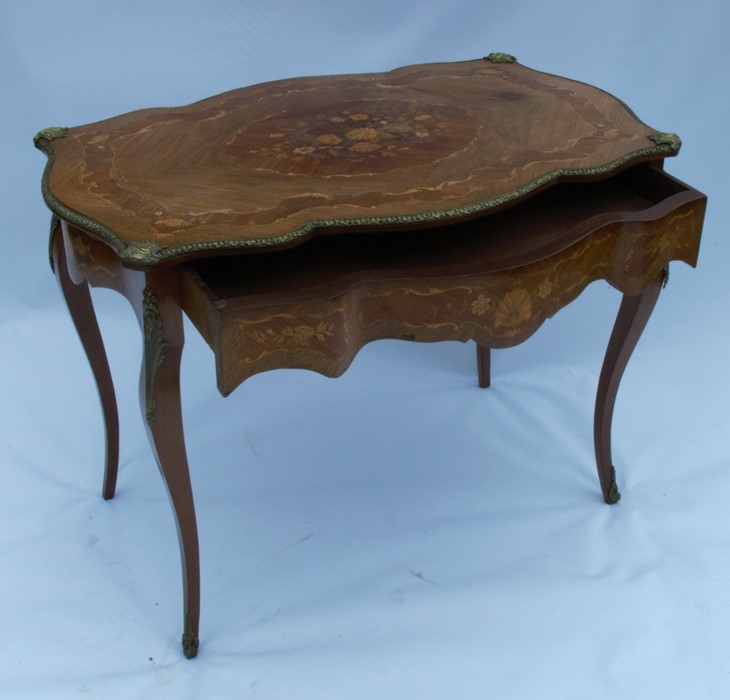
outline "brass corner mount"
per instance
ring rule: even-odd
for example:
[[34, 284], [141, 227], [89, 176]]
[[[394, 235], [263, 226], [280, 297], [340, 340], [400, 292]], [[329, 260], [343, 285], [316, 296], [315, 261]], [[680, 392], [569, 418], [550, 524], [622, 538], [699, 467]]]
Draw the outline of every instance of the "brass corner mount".
[[676, 133], [660, 132], [656, 132], [649, 135], [648, 138], [654, 142], [658, 146], [669, 146], [674, 151], [679, 151], [682, 144], [680, 137]]
[[49, 142], [57, 138], [61, 138], [67, 134], [69, 128], [63, 127], [49, 127], [38, 132], [33, 139], [34, 145], [39, 146], [40, 142], [44, 141]]
[[509, 54], [496, 52], [498, 53], [491, 53], [483, 58], [495, 64], [500, 63], [517, 63], [517, 58]]

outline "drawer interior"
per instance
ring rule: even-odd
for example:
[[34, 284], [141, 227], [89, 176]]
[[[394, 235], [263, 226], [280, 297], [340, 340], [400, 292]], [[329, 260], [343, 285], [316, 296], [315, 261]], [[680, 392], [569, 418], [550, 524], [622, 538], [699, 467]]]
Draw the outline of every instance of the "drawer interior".
[[508, 269], [546, 258], [566, 248], [598, 228], [614, 221], [658, 218], [683, 202], [690, 188], [657, 168], [642, 164], [607, 180], [563, 183], [550, 187], [519, 204], [490, 215], [457, 224], [414, 230], [351, 232], [316, 236], [301, 245], [288, 249], [198, 260], [187, 264], [186, 270], [214, 302], [243, 298], [260, 303], [274, 302], [278, 296], [335, 294], [345, 285], [356, 283], [358, 277], [370, 279], [428, 277], [434, 275], [481, 273]]
[[628, 169], [608, 179], [583, 182], [571, 181], [553, 185], [525, 201], [489, 215], [454, 224], [413, 230], [378, 230], [350, 232], [316, 236], [294, 248], [198, 259], [182, 265], [184, 310], [212, 347], [216, 341], [219, 315], [225, 311], [334, 297], [364, 281], [440, 278], [505, 271], [553, 256], [608, 224], [624, 221], [652, 221], [660, 218], [688, 202], [705, 198], [702, 194], [658, 168], [645, 164]]

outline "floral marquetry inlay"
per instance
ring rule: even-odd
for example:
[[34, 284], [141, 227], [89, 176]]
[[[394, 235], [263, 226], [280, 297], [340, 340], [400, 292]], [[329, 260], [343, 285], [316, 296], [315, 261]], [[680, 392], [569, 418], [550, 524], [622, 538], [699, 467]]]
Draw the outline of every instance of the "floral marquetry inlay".
[[105, 278], [108, 280], [119, 277], [119, 274], [109, 266], [100, 263], [97, 259], [96, 253], [98, 248], [98, 244], [92, 245], [91, 241], [85, 236], [78, 234], [70, 237], [72, 250], [75, 260], [76, 267], [83, 276], [91, 280], [96, 280]]
[[286, 325], [279, 329], [269, 327], [264, 330], [256, 330], [252, 332], [252, 336], [259, 344], [268, 344], [272, 342], [276, 345], [282, 345], [304, 347], [309, 347], [312, 340], [318, 340], [322, 342], [333, 335], [334, 327], [331, 323], [320, 322], [315, 325]]
[[338, 340], [336, 334], [341, 335], [346, 325], [343, 310], [335, 304], [317, 314], [298, 316], [288, 313], [274, 313], [257, 318], [240, 319], [235, 330], [235, 339], [237, 361], [245, 364], [260, 363], [272, 355], [276, 356], [286, 353], [304, 352], [308, 357], [325, 352], [329, 343], [337, 346]]
[[403, 156], [407, 153], [410, 163], [434, 161], [446, 157], [467, 146], [477, 132], [480, 120], [455, 106], [430, 104], [399, 100], [372, 100], [339, 104], [334, 112], [302, 105], [255, 122], [237, 132], [226, 144], [227, 153], [250, 167], [284, 173], [320, 174], [325, 166], [328, 175], [345, 175], [383, 173], [402, 166]]

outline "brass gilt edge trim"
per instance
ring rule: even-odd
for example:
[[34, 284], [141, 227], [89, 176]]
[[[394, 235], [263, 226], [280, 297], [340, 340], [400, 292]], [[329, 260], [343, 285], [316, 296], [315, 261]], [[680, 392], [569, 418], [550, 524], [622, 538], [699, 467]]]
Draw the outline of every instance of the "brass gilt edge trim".
[[517, 63], [517, 58], [509, 54], [496, 52], [488, 55], [484, 57], [484, 59], [496, 64], [499, 63]]
[[306, 237], [315, 229], [333, 228], [396, 226], [440, 222], [476, 215], [523, 198], [535, 190], [564, 178], [600, 176], [607, 175], [633, 161], [676, 154], [680, 141], [678, 135], [656, 132], [648, 137], [657, 144], [634, 151], [605, 165], [592, 168], [570, 168], [553, 170], [510, 192], [462, 207], [421, 214], [339, 219], [313, 220], [289, 232], [276, 236], [245, 240], [227, 239], [170, 246], [163, 246], [153, 240], [145, 240], [127, 244], [115, 231], [67, 206], [53, 195], [48, 182], [54, 158], [53, 148], [44, 136], [36, 141], [36, 146], [48, 155], [48, 161], [42, 177], [42, 194], [47, 205], [54, 214], [71, 224], [81, 228], [110, 245], [124, 265], [135, 268], [150, 267], [179, 257], [211, 252], [230, 251], [283, 246]]
[[166, 251], [170, 249], [164, 247], [153, 241], [145, 241], [140, 243], [130, 244], [120, 253], [120, 257], [123, 261], [134, 265], [149, 266], [161, 262], [167, 258]]
[[67, 129], [55, 127], [39, 131], [34, 138], [34, 145], [40, 150], [45, 153], [48, 159], [41, 179], [41, 190], [43, 198], [55, 218], [52, 218], [51, 239], [57, 218], [62, 219], [70, 224], [75, 225], [96, 236], [110, 245], [121, 258], [123, 252], [127, 245], [113, 230], [69, 207], [55, 197], [50, 188], [49, 179], [55, 156], [51, 143], [54, 138], [59, 138], [65, 135]]
[[145, 396], [146, 420], [151, 429], [154, 425], [156, 416], [156, 405], [153, 394], [156, 373], [164, 361], [169, 345], [165, 338], [163, 324], [158, 305], [158, 299], [149, 286], [145, 286], [143, 292], [142, 306], [143, 310], [144, 350], [145, 374]]
[[606, 165], [592, 168], [558, 169], [551, 171], [519, 188], [493, 198], [462, 207], [424, 214], [343, 219], [313, 220], [290, 232], [273, 237], [245, 240], [221, 240], [164, 247], [153, 241], [143, 241], [126, 246], [119, 254], [123, 263], [133, 266], [150, 266], [178, 257], [194, 255], [199, 253], [229, 251], [282, 246], [308, 236], [313, 230], [326, 228], [373, 227], [432, 223], [476, 215], [525, 197], [535, 190], [564, 178], [607, 175], [637, 159], [663, 156], [675, 152], [667, 145], [656, 145], [637, 150]]

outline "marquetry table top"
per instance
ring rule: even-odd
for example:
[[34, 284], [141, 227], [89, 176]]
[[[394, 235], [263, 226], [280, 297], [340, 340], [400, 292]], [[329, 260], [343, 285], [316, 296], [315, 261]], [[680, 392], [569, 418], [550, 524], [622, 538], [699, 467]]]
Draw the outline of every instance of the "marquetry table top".
[[621, 101], [592, 86], [526, 68], [506, 54], [492, 54], [484, 59], [453, 63], [414, 65], [383, 73], [287, 79], [234, 90], [184, 107], [145, 109], [81, 127], [44, 129], [35, 137], [36, 145], [49, 155], [43, 186], [45, 199], [55, 214], [109, 243], [126, 266], [143, 267], [200, 256], [246, 249], [289, 246], [321, 231], [333, 232], [363, 228], [411, 228], [458, 222], [512, 204], [560, 180], [604, 178], [629, 165], [676, 154], [681, 143], [676, 135], [658, 132], [641, 122]]

